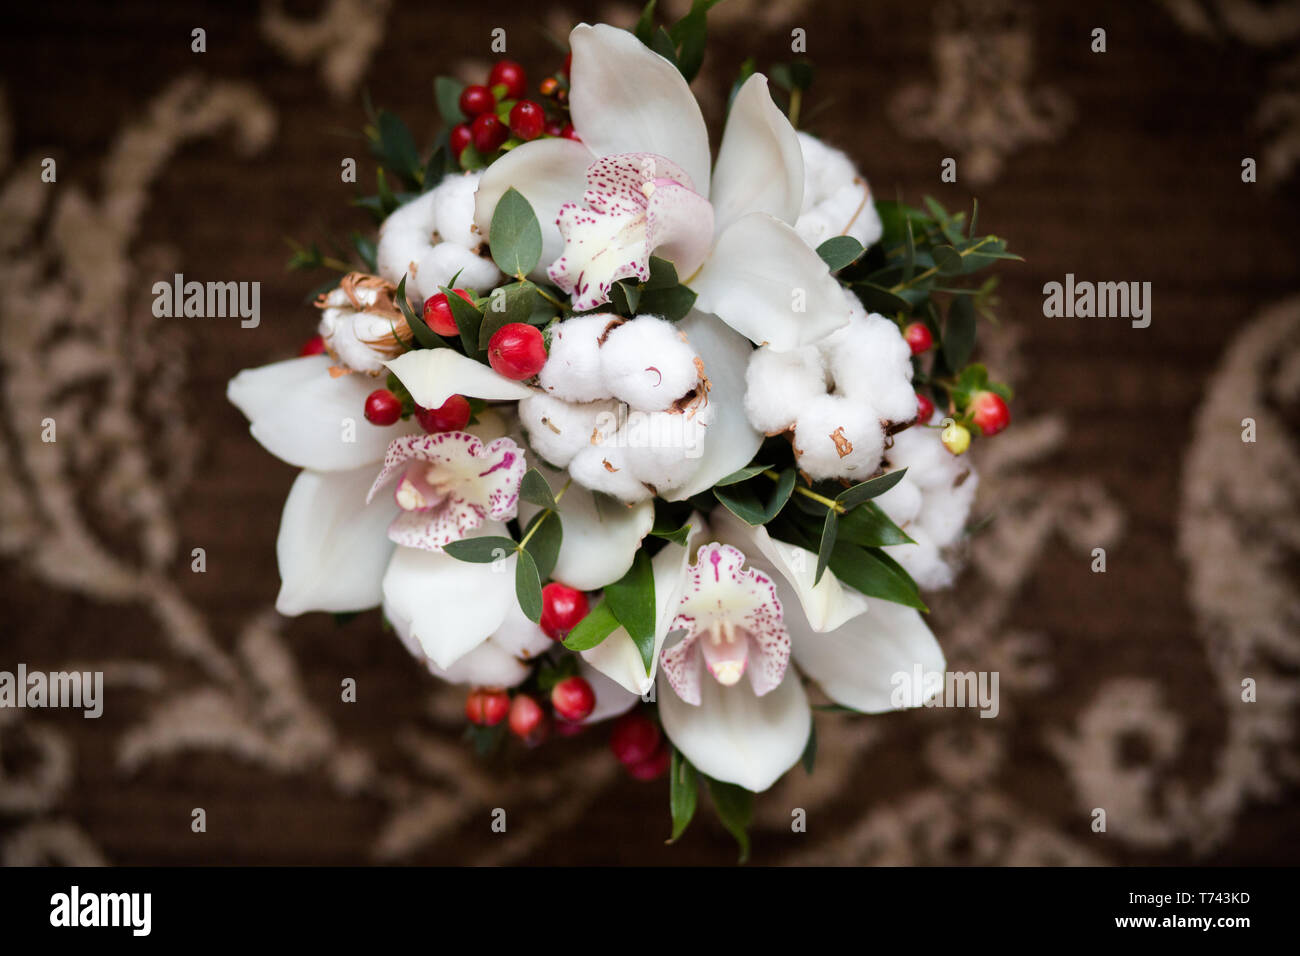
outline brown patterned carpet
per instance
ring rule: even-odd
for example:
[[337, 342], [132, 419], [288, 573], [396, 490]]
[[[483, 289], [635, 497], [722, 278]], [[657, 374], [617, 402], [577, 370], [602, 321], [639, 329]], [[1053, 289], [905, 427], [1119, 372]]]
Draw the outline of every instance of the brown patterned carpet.
[[[978, 195], [982, 228], [1006, 236], [1028, 262], [1003, 270], [1003, 330], [984, 358], [1018, 389], [1013, 428], [980, 448], [981, 512], [997, 514], [955, 591], [932, 602], [951, 668], [1001, 672], [1001, 715], [937, 709], [862, 719], [820, 714], [818, 774], [795, 772], [759, 800], [756, 863], [1298, 863], [1297, 734], [1300, 682], [1300, 275], [1294, 255], [1300, 196], [1300, 3], [1228, 0], [1074, 4], [729, 0], [713, 13], [714, 42], [697, 90], [714, 115], [742, 56], [787, 60], [790, 29], [803, 26], [819, 70], [811, 128], [854, 154], [878, 195], [967, 207]], [[57, 1], [8, 12], [0, 46], [0, 569], [0, 669], [104, 669], [108, 685], [105, 715], [0, 709], [0, 860], [123, 863], [731, 863], [735, 846], [706, 812], [677, 847], [667, 847], [666, 785], [628, 781], [594, 732], [503, 761], [481, 763], [458, 738], [460, 693], [437, 688], [370, 613], [339, 627], [326, 615], [278, 619], [274, 544], [280, 507], [295, 473], [263, 452], [223, 393], [233, 372], [293, 354], [315, 321], [303, 302], [313, 277], [285, 272], [285, 236], [308, 240], [367, 226], [338, 175], [342, 156], [363, 157], [361, 88], [424, 136], [434, 131], [431, 79], [437, 71], [474, 72], [492, 27], [507, 28], [510, 54], [536, 69], [554, 62], [547, 36], [582, 18], [630, 22], [633, 5], [443, 4], [380, 0], [176, 3]], [[261, 281], [263, 324], [253, 331], [230, 319], [153, 319], [150, 286], [176, 270], [195, 280]], [[1152, 282], [1153, 323], [1043, 317], [1041, 287], [1064, 277]], [[942, 158], [958, 159], [959, 183], [939, 182]], [[789, 832], [792, 808], [808, 811], [808, 833]], [[508, 810], [507, 833], [490, 831], [492, 808]], [[1242, 158], [1258, 160], [1259, 182], [1242, 182]], [[190, 52], [192, 28], [207, 30], [207, 53]], [[339, 701], [345, 677], [358, 681], [357, 703]], [[57, 183], [40, 182], [43, 158], [57, 160]], [[190, 832], [193, 808], [206, 810], [207, 833]], [[1256, 419], [1258, 441], [1240, 441], [1244, 417]], [[206, 550], [206, 573], [191, 572], [191, 549]], [[1106, 29], [1107, 52], [1091, 52], [1093, 28]], [[57, 421], [57, 443], [40, 440], [44, 418]], [[1106, 548], [1107, 573], [1090, 571], [1096, 547]], [[1093, 808], [1106, 809], [1107, 832], [1092, 831]], [[1242, 679], [1256, 681], [1257, 700], [1242, 702]]]

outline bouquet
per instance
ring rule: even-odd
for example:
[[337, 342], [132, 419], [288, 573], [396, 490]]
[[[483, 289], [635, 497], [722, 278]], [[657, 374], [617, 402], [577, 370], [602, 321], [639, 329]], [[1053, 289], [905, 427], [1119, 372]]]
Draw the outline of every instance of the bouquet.
[[613, 754], [637, 780], [669, 779], [672, 840], [690, 823], [701, 786], [744, 849], [753, 799], [799, 762], [813, 770], [815, 709], [874, 714], [924, 703], [910, 676], [944, 672], [945, 656], [925, 620], [923, 592], [951, 584], [977, 484], [967, 446], [1007, 426], [1009, 390], [971, 360], [979, 317], [993, 318], [995, 282], [970, 277], [1010, 255], [1003, 240], [975, 234], [976, 216], [877, 200], [847, 155], [795, 126], [813, 72], [806, 62], [775, 65], [770, 82], [747, 61], [732, 89], [719, 151], [712, 157], [704, 118], [689, 86], [704, 56], [708, 2], [697, 2], [679, 23], [656, 27], [652, 2], [632, 32], [600, 24], [575, 27], [563, 66], [532, 90], [519, 63], [500, 60], [482, 86], [437, 79], [437, 103], [447, 125], [425, 159], [404, 122], [367, 104], [379, 191], [358, 199], [379, 224], [377, 241], [355, 234], [347, 263], [300, 245], [292, 264], [338, 271], [318, 293], [319, 332], [299, 357], [239, 373], [227, 392], [267, 451], [301, 469], [284, 507], [277, 544], [280, 613], [352, 613], [381, 606], [385, 624], [436, 678], [466, 686], [467, 733], [486, 751], [514, 737], [528, 746], [608, 720]]

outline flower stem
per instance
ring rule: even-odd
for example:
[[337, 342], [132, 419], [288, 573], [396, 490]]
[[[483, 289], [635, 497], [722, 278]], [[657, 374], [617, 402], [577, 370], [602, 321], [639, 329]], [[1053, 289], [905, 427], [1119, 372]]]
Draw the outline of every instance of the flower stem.
[[[796, 484], [793, 491], [822, 504], [828, 508], [842, 514], [846, 511], [844, 506], [832, 499], [826, 497], [800, 485]], [[770, 468], [761, 473], [772, 480], [779, 481], [780, 474]]]
[[[553, 509], [544, 509], [542, 517], [535, 521], [532, 526], [517, 545], [517, 550], [522, 551], [533, 535], [537, 530], [551, 514], [555, 513]], [[559, 493], [554, 495], [554, 500], [557, 504], [567, 491], [572, 483], [572, 478], [569, 478]]]
[[[937, 273], [939, 266], [933, 266], [915, 275], [910, 279], [893, 286], [889, 291], [894, 294], [907, 289]], [[976, 244], [958, 252], [959, 257], [964, 257], [976, 251], [984, 245], [997, 239], [991, 235], [983, 238]]]

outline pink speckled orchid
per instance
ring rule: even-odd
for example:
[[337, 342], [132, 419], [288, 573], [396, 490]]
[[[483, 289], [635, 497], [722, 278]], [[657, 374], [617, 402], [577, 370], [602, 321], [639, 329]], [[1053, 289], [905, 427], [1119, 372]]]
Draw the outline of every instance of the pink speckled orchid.
[[682, 282], [697, 294], [696, 309], [713, 315], [753, 341], [783, 351], [816, 341], [849, 321], [843, 295], [824, 262], [794, 229], [803, 198], [804, 170], [798, 135], [769, 95], [766, 78], [756, 73], [739, 89], [730, 110], [716, 164], [711, 168], [708, 135], [698, 103], [677, 68], [622, 29], [582, 24], [571, 31], [570, 118], [581, 141], [557, 138], [534, 140], [510, 151], [484, 171], [476, 197], [475, 224], [487, 236], [498, 199], [513, 186], [530, 201], [543, 228], [543, 254], [535, 278], [549, 278], [572, 295], [575, 309], [591, 309], [607, 301], [613, 281], [628, 277], [647, 279], [650, 254], [672, 261]]
[[393, 497], [401, 511], [388, 528], [388, 539], [405, 547], [436, 551], [482, 527], [487, 517], [501, 522], [516, 517], [520, 483], [527, 469], [523, 450], [507, 436], [485, 444], [474, 435], [459, 431], [425, 435], [410, 435], [393, 440], [387, 451], [383, 467], [369, 491], [367, 502], [401, 473]]

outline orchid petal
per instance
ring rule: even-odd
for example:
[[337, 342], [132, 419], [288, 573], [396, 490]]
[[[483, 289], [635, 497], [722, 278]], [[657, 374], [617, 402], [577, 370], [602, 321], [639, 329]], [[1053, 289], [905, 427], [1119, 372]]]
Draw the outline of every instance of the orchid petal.
[[374, 469], [369, 465], [353, 471], [324, 473], [303, 470], [296, 479], [285, 502], [276, 547], [282, 584], [276, 602], [277, 611], [290, 617], [316, 610], [337, 613], [358, 611], [378, 606], [382, 599], [381, 582], [393, 548], [383, 531], [398, 509], [388, 500], [365, 504], [365, 497]]
[[794, 637], [794, 657], [801, 670], [818, 683], [826, 694], [837, 703], [867, 713], [880, 713], [899, 709], [891, 699], [898, 681], [905, 678], [910, 688], [915, 668], [920, 666], [922, 673], [945, 673], [946, 663], [942, 650], [918, 611], [879, 599], [873, 602], [868, 612], [828, 632], [816, 633], [798, 621], [790, 621], [790, 627]]
[[401, 427], [381, 427], [370, 424], [364, 417], [365, 398], [376, 386], [376, 379], [358, 373], [331, 377], [329, 356], [319, 355], [284, 361], [239, 372], [228, 384], [226, 397], [250, 419], [250, 433], [269, 452], [287, 463], [306, 469], [329, 472], [350, 470], [381, 461], [389, 442], [406, 430]]
[[803, 160], [798, 135], [784, 114], [771, 99], [766, 77], [756, 73], [744, 83], [732, 102], [716, 164], [710, 198], [713, 205], [715, 228], [719, 234], [743, 215], [761, 211], [793, 226], [800, 211], [804, 186]]
[[683, 500], [710, 489], [717, 481], [750, 463], [763, 441], [763, 436], [752, 427], [744, 410], [745, 376], [752, 348], [746, 339], [713, 316], [700, 312], [693, 312], [676, 325], [700, 357], [710, 384], [708, 402], [717, 411], [705, 432], [697, 465], [689, 480], [680, 486], [659, 488], [660, 493], [667, 501]]
[[712, 254], [699, 273], [686, 282], [697, 294], [696, 309], [712, 313], [757, 344], [770, 346], [774, 351], [785, 351], [817, 341], [848, 322], [850, 313], [840, 285], [830, 273], [827, 265], [788, 224], [764, 213], [751, 213], [733, 222], [718, 237]]
[[475, 223], [480, 234], [490, 239], [490, 224], [498, 201], [511, 188], [518, 190], [531, 205], [541, 228], [544, 248], [538, 265], [530, 275], [541, 282], [546, 280], [546, 268], [559, 257], [563, 246], [560, 234], [555, 225], [562, 206], [582, 195], [585, 186], [587, 169], [595, 157], [582, 143], [563, 138], [547, 138], [525, 143], [507, 152], [491, 164], [483, 174], [475, 198]]
[[867, 599], [860, 592], [841, 583], [830, 570], [824, 570], [820, 581], [814, 584], [818, 555], [795, 545], [774, 540], [763, 526], [750, 526], [725, 508], [718, 507], [709, 519], [718, 540], [733, 544], [745, 553], [750, 565], [764, 571], [777, 582], [787, 622], [800, 618], [793, 611], [791, 596], [800, 605], [810, 628], [817, 632], [831, 631], [868, 610]]
[[[401, 620], [409, 628], [411, 636], [439, 668], [447, 669], [497, 631], [505, 620], [514, 596], [514, 553], [502, 560], [483, 564], [460, 561], [444, 553], [398, 547], [390, 561], [382, 584], [385, 612], [391, 621]], [[489, 521], [481, 531], [487, 535], [506, 535], [505, 525]]]
[[[562, 529], [562, 544], [551, 578], [579, 590], [593, 591], [619, 580], [631, 567], [643, 539], [653, 526], [654, 510], [651, 500], [628, 506], [575, 484], [569, 487], [558, 502]], [[524, 527], [541, 508], [522, 499], [519, 508], [520, 522]], [[537, 463], [537, 467], [555, 489], [563, 484], [564, 474]]]
[[493, 639], [488, 639], [462, 656], [447, 668], [441, 668], [431, 660], [425, 660], [431, 673], [443, 680], [455, 684], [494, 687], [511, 687], [523, 682], [531, 673], [531, 669], [503, 648]]
[[583, 143], [598, 156], [645, 152], [667, 157], [683, 167], [692, 181], [686, 184], [702, 195], [709, 194], [710, 156], [707, 130], [698, 103], [677, 68], [650, 50], [627, 31], [602, 24], [580, 24], [570, 33], [571, 62], [570, 118]]
[[426, 408], [439, 408], [453, 395], [490, 400], [519, 400], [533, 394], [532, 390], [518, 382], [505, 378], [487, 366], [449, 348], [412, 350], [384, 364], [395, 374], [410, 393], [416, 403]]
[[697, 706], [682, 701], [661, 676], [661, 685], [657, 690], [658, 711], [665, 731], [675, 747], [701, 772], [714, 779], [738, 785], [757, 793], [766, 790], [800, 759], [807, 743], [811, 722], [811, 711], [801, 683], [794, 679], [785, 680], [771, 692], [759, 698], [745, 681], [727, 688], [712, 680], [701, 681], [701, 703]]
[[587, 725], [610, 719], [622, 715], [641, 702], [641, 696], [631, 692], [580, 658], [579, 665], [579, 674], [590, 684], [595, 696], [595, 708], [581, 723]]

